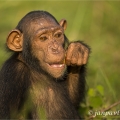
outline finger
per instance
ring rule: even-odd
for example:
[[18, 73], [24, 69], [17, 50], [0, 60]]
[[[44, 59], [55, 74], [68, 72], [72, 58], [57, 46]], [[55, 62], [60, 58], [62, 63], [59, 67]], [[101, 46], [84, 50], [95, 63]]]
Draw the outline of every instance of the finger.
[[70, 55], [70, 52], [68, 56], [68, 51], [66, 51], [66, 55], [65, 60], [66, 65], [70, 65], [71, 61], [70, 63], [72, 55], [71, 53]]
[[86, 64], [88, 60], [89, 54], [88, 49], [85, 49], [84, 52], [83, 60], [83, 64]]
[[71, 59], [71, 63], [69, 64], [73, 65], [77, 65], [77, 62], [79, 57], [79, 53], [77, 51], [76, 54], [73, 50], [72, 58]]
[[79, 66], [83, 64], [83, 54], [79, 53], [79, 55], [77, 65]]
[[67, 65], [70, 65], [72, 56], [73, 50], [74, 48], [72, 44], [68, 47], [68, 50], [66, 52], [66, 60], [65, 60]]

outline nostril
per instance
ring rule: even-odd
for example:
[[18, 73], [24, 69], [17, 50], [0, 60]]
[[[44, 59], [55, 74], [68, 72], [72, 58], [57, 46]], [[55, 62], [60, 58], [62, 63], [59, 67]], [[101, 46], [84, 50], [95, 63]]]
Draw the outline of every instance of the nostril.
[[59, 53], [58, 48], [51, 48], [53, 53]]
[[53, 41], [55, 42], [52, 42], [49, 44], [48, 51], [51, 53], [55, 54], [59, 54], [63, 52], [63, 48], [62, 44], [58, 44], [60, 43]]

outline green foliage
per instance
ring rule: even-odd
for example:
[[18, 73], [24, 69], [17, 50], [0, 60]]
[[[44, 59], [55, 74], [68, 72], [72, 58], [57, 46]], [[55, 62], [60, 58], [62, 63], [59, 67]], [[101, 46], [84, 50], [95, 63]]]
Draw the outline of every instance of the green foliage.
[[38, 117], [44, 120], [47, 120], [45, 111], [42, 107], [38, 107], [40, 108], [37, 110], [39, 116]]
[[101, 96], [104, 96], [104, 89], [100, 84], [99, 86], [98, 84], [97, 89]]
[[88, 103], [91, 108], [98, 108], [102, 106], [103, 104], [104, 88], [102, 86], [98, 85], [99, 86], [95, 86], [97, 87], [93, 89], [94, 88], [90, 88], [88, 92]]
[[113, 120], [111, 119], [119, 120], [120, 112], [119, 107], [117, 108], [112, 108], [117, 106], [114, 105], [111, 107], [106, 104], [107, 103], [107, 99], [106, 101], [105, 96], [104, 87], [100, 85], [98, 85], [94, 88], [90, 88], [88, 91], [87, 95], [87, 99], [86, 103], [82, 103], [79, 109], [79, 111], [83, 118], [88, 119], [88, 120], [91, 119], [104, 119], [102, 120], [106, 119], [105, 120], [109, 119], [110, 120], [110, 119]]

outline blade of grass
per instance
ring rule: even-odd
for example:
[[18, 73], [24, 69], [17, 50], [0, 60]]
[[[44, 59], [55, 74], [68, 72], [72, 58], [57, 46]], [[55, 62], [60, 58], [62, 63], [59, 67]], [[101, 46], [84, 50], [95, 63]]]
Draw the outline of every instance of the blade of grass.
[[113, 88], [112, 87], [109, 81], [107, 76], [106, 76], [105, 72], [102, 72], [104, 71], [100, 68], [99, 67], [100, 72], [102, 75], [107, 85], [113, 96], [113, 99], [116, 101], [117, 100], [116, 95]]
[[[69, 38], [71, 38], [72, 39], [74, 35], [74, 39], [75, 39], [79, 36], [77, 34], [79, 34], [76, 32], [79, 31], [81, 29], [81, 25], [82, 25], [84, 21], [84, 17], [87, 9], [87, 7], [89, 3], [87, 2], [79, 2], [79, 4], [77, 8], [75, 9], [77, 9], [76, 12], [75, 16], [73, 20], [73, 23], [71, 28], [71, 32], [69, 34]], [[75, 33], [76, 33], [77, 33], [76, 35]], [[82, 4], [82, 5], [81, 6], [81, 4]]]

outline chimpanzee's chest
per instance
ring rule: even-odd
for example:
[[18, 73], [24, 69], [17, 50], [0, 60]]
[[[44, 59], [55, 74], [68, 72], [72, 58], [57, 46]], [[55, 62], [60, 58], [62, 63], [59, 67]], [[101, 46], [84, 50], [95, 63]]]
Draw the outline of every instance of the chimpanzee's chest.
[[32, 96], [33, 103], [36, 109], [37, 115], [38, 113], [37, 118], [39, 115], [39, 120], [40, 118], [43, 119], [45, 117], [49, 119], [78, 119], [79, 117], [79, 116], [70, 99], [68, 94], [67, 89], [64, 88], [64, 86], [60, 86], [63, 84], [59, 84], [55, 83], [58, 84], [54, 87], [55, 86], [50, 87], [52, 86], [39, 86], [39, 85], [36, 87], [33, 86], [30, 93], [31, 93], [31, 98]]

